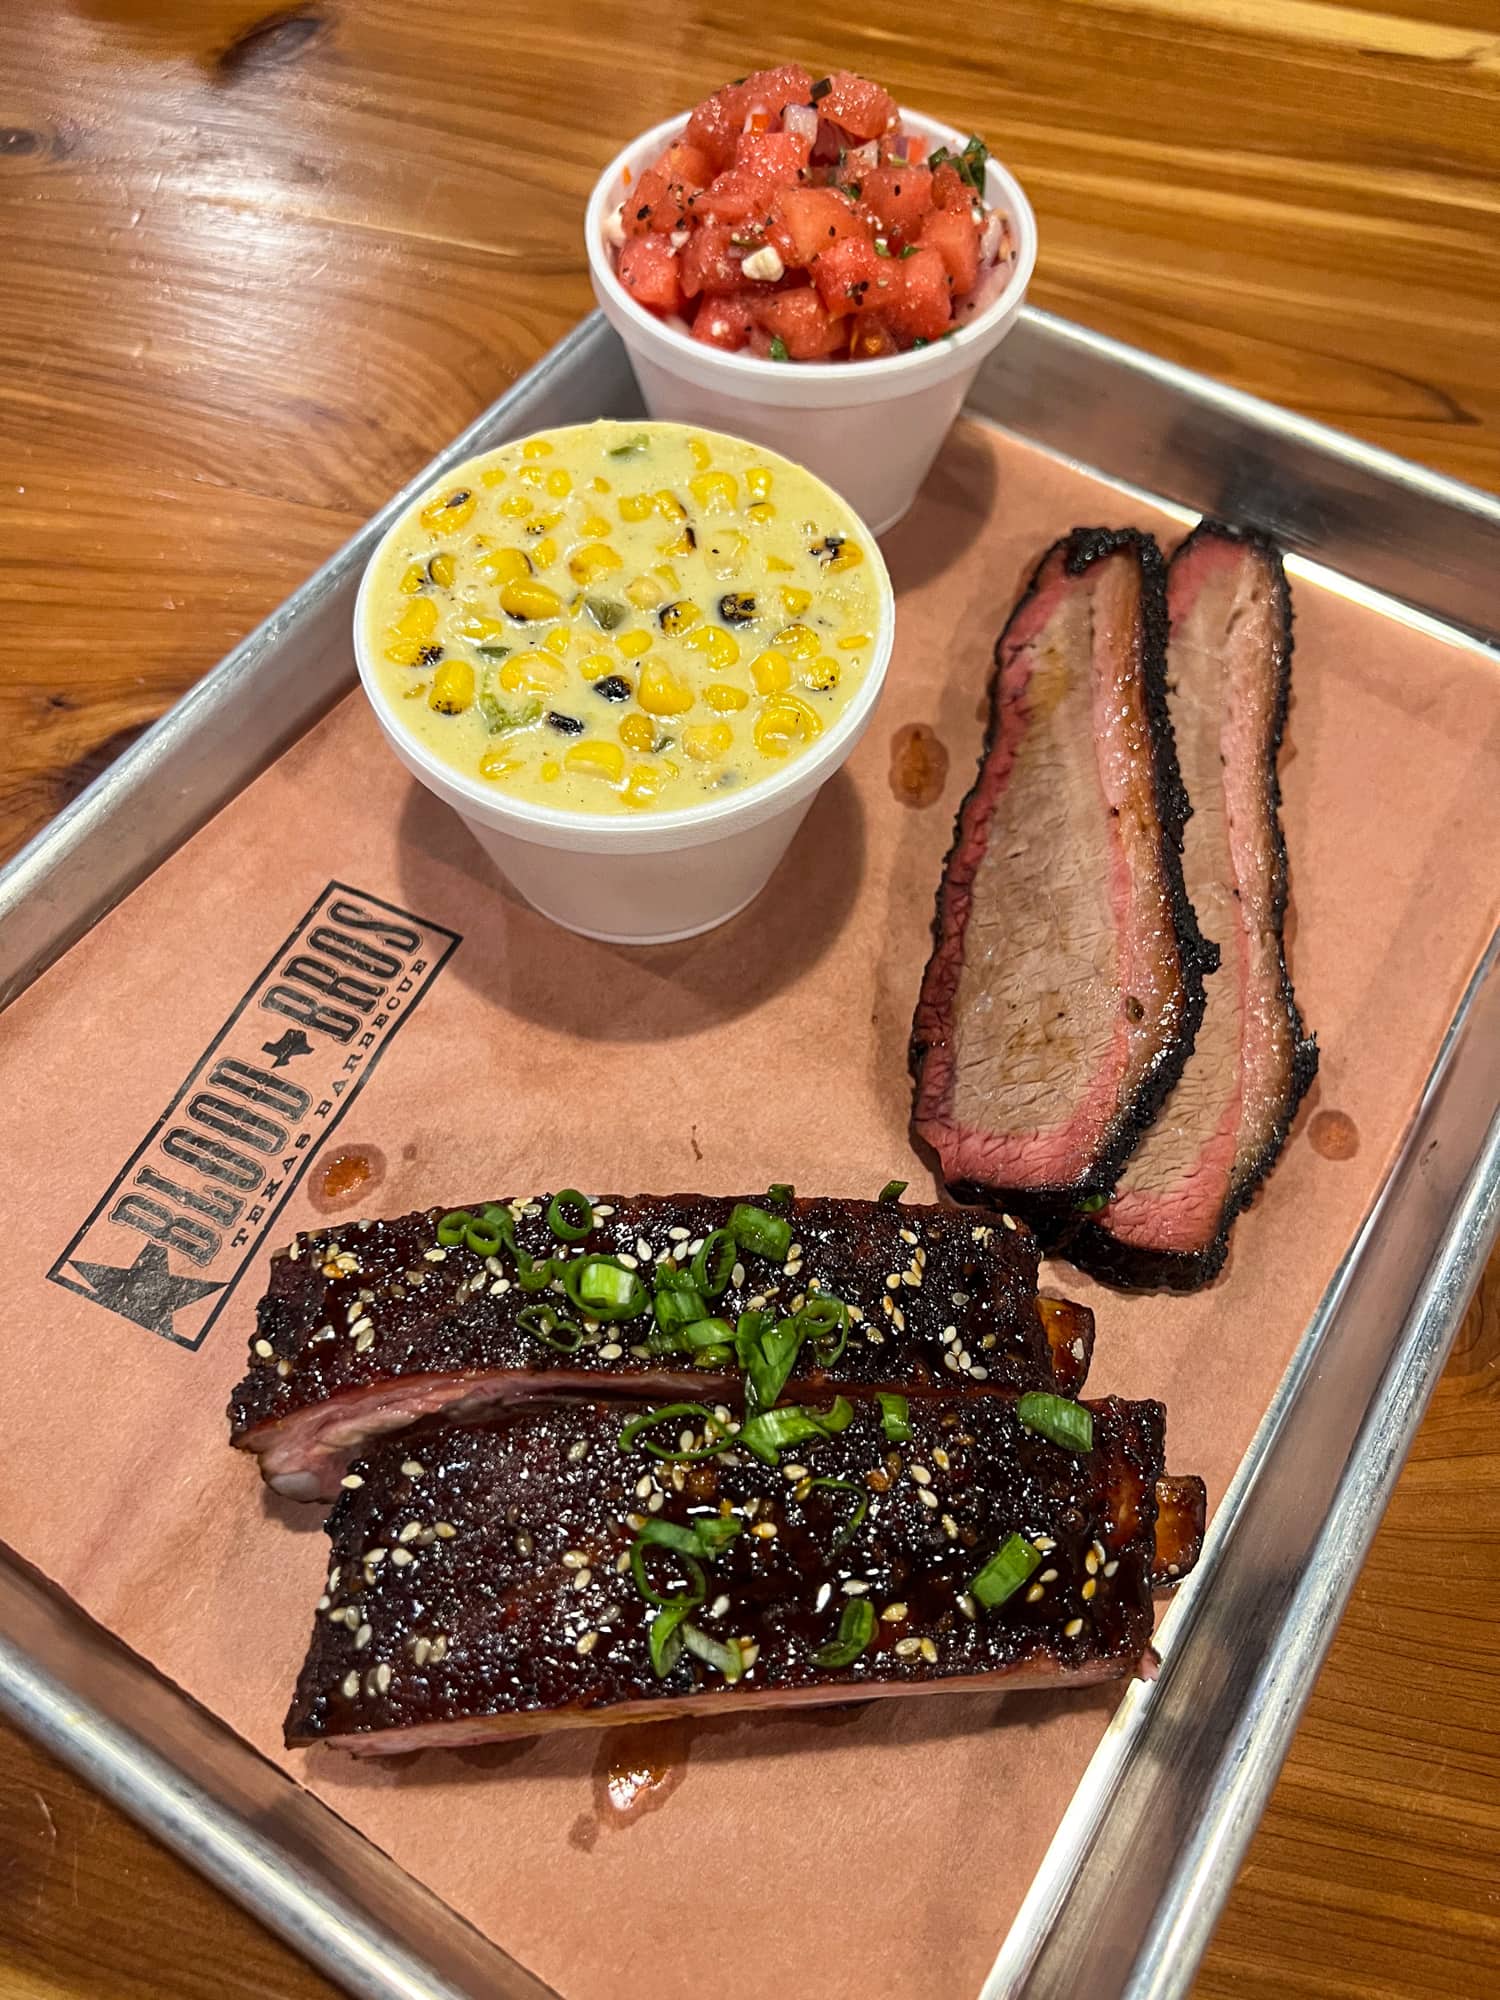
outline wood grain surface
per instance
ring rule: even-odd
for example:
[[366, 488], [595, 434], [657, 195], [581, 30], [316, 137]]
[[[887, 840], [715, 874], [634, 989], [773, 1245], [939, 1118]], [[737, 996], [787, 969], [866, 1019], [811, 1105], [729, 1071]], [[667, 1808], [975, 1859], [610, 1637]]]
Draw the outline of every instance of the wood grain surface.
[[[870, 0], [850, 11], [565, 0], [530, 9], [484, 1], [327, 0], [272, 14], [246, 0], [5, 0], [0, 33], [0, 853], [21, 843], [591, 305], [578, 227], [588, 187], [619, 143], [729, 76], [789, 54], [875, 73], [907, 102], [984, 134], [1030, 190], [1042, 226], [1036, 302], [1472, 481], [1500, 488], [1500, 9], [1494, 0], [1024, 0], [972, 6], [938, 24], [911, 0]], [[1500, 1265], [1470, 1315], [1195, 1988], [1200, 2000], [1481, 1999], [1500, 1990]], [[0, 1730], [0, 1994], [35, 2000], [175, 2000], [328, 1994], [324, 1981], [49, 1761]]]

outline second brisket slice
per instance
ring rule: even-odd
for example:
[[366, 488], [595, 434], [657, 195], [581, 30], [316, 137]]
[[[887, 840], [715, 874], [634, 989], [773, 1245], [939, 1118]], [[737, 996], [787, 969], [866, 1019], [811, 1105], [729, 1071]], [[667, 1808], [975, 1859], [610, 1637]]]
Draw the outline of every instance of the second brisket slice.
[[914, 1132], [937, 1152], [946, 1181], [963, 1198], [995, 1199], [1055, 1240], [1113, 1187], [1122, 1166], [1182, 1070], [1203, 1010], [1203, 976], [1217, 956], [1201, 937], [1182, 881], [1182, 830], [1187, 811], [1165, 698], [1165, 568], [1153, 538], [1131, 531], [1076, 529], [1047, 552], [997, 644], [987, 740], [976, 782], [962, 807], [938, 894], [932, 951], [913, 1028]]

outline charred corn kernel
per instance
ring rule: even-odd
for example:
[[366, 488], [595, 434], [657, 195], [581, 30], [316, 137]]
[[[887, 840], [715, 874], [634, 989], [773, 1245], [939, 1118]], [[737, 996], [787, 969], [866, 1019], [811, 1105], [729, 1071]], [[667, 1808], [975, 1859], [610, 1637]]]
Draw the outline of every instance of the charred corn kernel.
[[528, 520], [525, 531], [528, 535], [540, 535], [546, 533], [559, 524], [563, 517], [560, 511], [550, 511], [535, 515]]
[[722, 712], [732, 712], [743, 710], [749, 703], [750, 697], [747, 691], [734, 684], [714, 684], [705, 690], [703, 698], [709, 708]]
[[498, 506], [499, 513], [505, 516], [515, 518], [523, 518], [530, 515], [534, 510], [534, 503], [529, 495], [522, 493], [513, 493], [503, 497]]
[[403, 594], [411, 595], [420, 591], [427, 578], [427, 573], [424, 565], [417, 563], [409, 566], [402, 576], [399, 587]]
[[850, 570], [862, 564], [865, 558], [862, 546], [852, 538], [846, 538], [835, 555], [831, 557], [826, 566], [831, 572], [842, 572]]
[[790, 688], [792, 677], [792, 664], [785, 654], [769, 649], [752, 661], [751, 672], [757, 691], [766, 696], [781, 694]]
[[716, 626], [703, 625], [685, 634], [684, 645], [703, 656], [714, 671], [722, 671], [737, 665], [741, 657], [741, 647], [731, 634]]
[[649, 650], [652, 642], [649, 634], [641, 629], [627, 631], [621, 634], [616, 641], [617, 649], [627, 658], [638, 658]]
[[797, 618], [812, 604], [812, 593], [805, 589], [789, 586], [781, 586], [779, 594], [783, 609], [789, 618]]
[[624, 772], [624, 753], [618, 745], [602, 740], [594, 740], [576, 744], [567, 751], [564, 761], [569, 771], [619, 784]]
[[565, 658], [571, 643], [571, 635], [567, 628], [559, 626], [547, 635], [543, 642], [543, 647], [559, 658]]
[[[759, 524], [765, 524], [776, 518], [776, 510], [770, 502], [755, 502], [746, 509], [747, 517]], [[790, 570], [793, 566], [777, 559], [770, 559], [769, 566], [782, 570]]]
[[728, 723], [721, 721], [715, 723], [689, 726], [682, 731], [682, 745], [687, 754], [697, 760], [705, 762], [715, 761], [727, 755], [733, 744], [733, 730]]
[[431, 582], [441, 587], [448, 588], [452, 586], [456, 573], [456, 565], [453, 556], [445, 551], [432, 556], [427, 566], [427, 574]]
[[412, 667], [428, 663], [428, 655], [437, 649], [417, 640], [396, 640], [386, 646], [385, 657], [393, 664], [404, 667]]
[[580, 532], [583, 536], [593, 539], [600, 539], [611, 533], [611, 524], [603, 515], [591, 514], [581, 524]]
[[612, 490], [610, 482], [602, 476], [596, 474], [591, 481], [591, 490], [598, 494], [605, 494]]
[[686, 519], [686, 511], [673, 493], [666, 490], [659, 490], [653, 497], [657, 512], [665, 519], [675, 522], [680, 522]]
[[615, 671], [615, 663], [611, 656], [600, 653], [591, 653], [579, 662], [579, 671], [585, 680], [592, 682]]
[[669, 594], [666, 586], [653, 576], [642, 574], [625, 587], [625, 596], [639, 609], [649, 609], [663, 602]]
[[767, 703], [755, 723], [754, 736], [757, 747], [768, 755], [785, 755], [794, 741], [809, 742], [821, 733], [823, 725], [816, 712], [806, 702], [795, 696], [782, 695]]
[[495, 467], [486, 470], [480, 474], [480, 483], [487, 488], [493, 488], [503, 484], [507, 477], [507, 470], [502, 467]]
[[434, 675], [428, 699], [432, 709], [445, 714], [458, 714], [470, 706], [474, 698], [475, 680], [473, 668], [468, 662], [460, 660], [444, 660]]
[[801, 676], [803, 684], [812, 691], [826, 692], [837, 686], [841, 670], [838, 661], [825, 655], [804, 666]]
[[540, 650], [528, 650], [509, 655], [499, 667], [498, 678], [501, 688], [508, 693], [538, 693], [549, 694], [555, 691], [561, 680], [562, 668], [554, 655]]
[[695, 695], [691, 686], [672, 672], [664, 662], [653, 658], [646, 661], [642, 668], [637, 698], [642, 709], [656, 716], [674, 716], [684, 713], [693, 706]]
[[514, 773], [522, 767], [523, 760], [507, 750], [498, 747], [485, 752], [479, 760], [480, 775], [487, 779], [498, 780]]
[[672, 597], [677, 597], [681, 595], [683, 587], [677, 572], [670, 564], [663, 563], [654, 566], [652, 573], [666, 588]]
[[629, 806], [645, 807], [655, 803], [672, 774], [668, 768], [658, 764], [642, 763], [633, 766], [620, 795]]
[[570, 474], [564, 468], [553, 468], [546, 476], [546, 491], [557, 498], [571, 494], [573, 481]]
[[623, 559], [615, 549], [606, 543], [601, 542], [576, 550], [569, 558], [567, 567], [575, 582], [586, 588], [601, 576], [623, 568]]
[[561, 776], [561, 767], [555, 759], [547, 758], [540, 765], [539, 774], [543, 781], [554, 782]]
[[711, 572], [718, 578], [728, 580], [738, 573], [751, 546], [748, 537], [733, 529], [719, 528], [705, 533], [702, 539], [704, 559]]
[[700, 472], [708, 471], [712, 463], [711, 449], [703, 439], [691, 438], [688, 442], [688, 448], [693, 459], [696, 470]]
[[477, 502], [472, 490], [465, 488], [456, 488], [430, 502], [421, 512], [420, 519], [422, 527], [433, 533], [459, 528], [466, 524], [474, 513]]
[[424, 642], [430, 640], [436, 631], [439, 619], [439, 607], [432, 598], [419, 597], [408, 606], [392, 629], [393, 636], [407, 640]]
[[468, 613], [460, 620], [457, 627], [458, 635], [478, 645], [500, 637], [508, 630], [502, 621], [476, 613]]
[[675, 537], [660, 545], [659, 552], [664, 555], [685, 557], [691, 554], [696, 546], [696, 541], [690, 530], [685, 530], [683, 534]]
[[517, 470], [516, 479], [537, 491], [542, 487], [545, 477], [543, 470], [537, 465], [526, 465]]
[[722, 471], [704, 471], [689, 479], [689, 489], [697, 503], [706, 513], [731, 512], [738, 504], [738, 482], [733, 474]]
[[529, 557], [521, 550], [514, 547], [502, 547], [485, 554], [479, 561], [480, 572], [491, 582], [502, 585], [530, 576], [532, 567]]
[[776, 649], [789, 653], [792, 658], [800, 662], [816, 658], [821, 650], [821, 642], [811, 629], [799, 623], [791, 623], [774, 636]]
[[525, 460], [534, 461], [553, 455], [554, 447], [551, 443], [543, 439], [535, 439], [524, 443], [522, 456]]
[[519, 620], [536, 620], [556, 617], [562, 611], [562, 602], [557, 593], [545, 585], [530, 579], [518, 579], [501, 586], [499, 600], [502, 609], [510, 616]]
[[871, 643], [870, 635], [865, 633], [853, 633], [842, 636], [837, 642], [838, 648], [843, 651], [856, 651]]
[[700, 623], [703, 615], [700, 607], [688, 600], [677, 600], [662, 607], [658, 614], [658, 621], [663, 631], [674, 635], [684, 633]]
[[536, 544], [533, 553], [533, 562], [542, 567], [550, 567], [557, 559], [558, 552], [557, 545], [550, 535], [545, 537]]
[[640, 522], [648, 518], [652, 512], [655, 504], [651, 496], [643, 494], [622, 496], [618, 502], [618, 509], [622, 520], [626, 522]]
[[622, 742], [630, 749], [638, 751], [648, 751], [656, 739], [656, 729], [644, 714], [632, 713], [624, 717], [619, 726], [618, 733]]

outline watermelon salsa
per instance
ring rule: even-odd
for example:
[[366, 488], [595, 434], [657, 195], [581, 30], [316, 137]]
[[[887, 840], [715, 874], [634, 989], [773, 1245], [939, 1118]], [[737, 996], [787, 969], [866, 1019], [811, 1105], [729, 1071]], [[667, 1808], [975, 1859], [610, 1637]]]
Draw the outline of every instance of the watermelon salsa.
[[787, 362], [872, 359], [918, 349], [947, 334], [1016, 259], [1005, 218], [983, 202], [986, 146], [976, 137], [957, 153], [901, 130], [898, 104], [881, 86], [845, 70], [817, 80], [799, 64], [752, 73], [704, 98], [660, 158], [634, 181], [608, 230], [621, 283], [639, 304], [714, 347]]

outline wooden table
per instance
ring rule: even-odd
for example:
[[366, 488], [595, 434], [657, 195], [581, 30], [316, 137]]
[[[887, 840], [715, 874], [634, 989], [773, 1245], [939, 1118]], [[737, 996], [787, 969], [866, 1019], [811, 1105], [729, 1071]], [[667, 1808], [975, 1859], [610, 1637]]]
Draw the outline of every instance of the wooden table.
[[[745, 9], [556, 0], [544, 7], [331, 0], [266, 15], [247, 0], [10, 0], [0, 20], [0, 663], [0, 851], [30, 834], [591, 305], [578, 228], [587, 188], [619, 142], [729, 76], [779, 54], [867, 69], [912, 103], [984, 132], [1032, 192], [1043, 236], [1036, 301], [1474, 482], [1500, 487], [1500, 23], [1493, 0], [1388, 0], [1378, 12], [1317, 0], [1015, 0], [965, 9], [938, 34], [910, 0], [866, 0], [834, 35], [808, 32], [808, 10], [768, 0], [757, 45], [741, 39]], [[1471, 2000], [1500, 1991], [1500, 1445], [1500, 1266], [1493, 1267], [1439, 1391], [1197, 1985], [1203, 2000], [1389, 1995]], [[49, 2000], [324, 1995], [326, 1983], [61, 1770], [0, 1731], [0, 1993]]]

